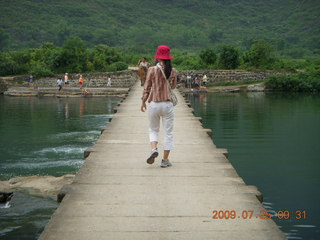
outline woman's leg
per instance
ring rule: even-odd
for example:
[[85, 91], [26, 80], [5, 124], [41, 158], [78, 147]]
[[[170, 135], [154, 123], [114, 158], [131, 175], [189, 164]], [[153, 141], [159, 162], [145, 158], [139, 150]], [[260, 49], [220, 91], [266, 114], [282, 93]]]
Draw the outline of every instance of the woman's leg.
[[150, 141], [151, 149], [156, 149], [158, 144], [158, 142], [156, 141], [152, 141], [151, 143]]
[[158, 137], [160, 126], [160, 119], [159, 108], [159, 104], [155, 103], [156, 102], [151, 102], [149, 105], [148, 113], [149, 121], [149, 136], [151, 148], [151, 152], [150, 155], [147, 160], [147, 163], [150, 164], [154, 163], [155, 158], [158, 156], [158, 152], [157, 148], [158, 142]]
[[170, 154], [170, 150], [164, 150], [163, 160], [168, 161], [169, 155]]
[[172, 102], [167, 102], [166, 111], [166, 112], [162, 119], [163, 123], [164, 133], [164, 156], [163, 158], [165, 161], [168, 160], [169, 155], [171, 150], [174, 148], [173, 140], [173, 136], [174, 118], [174, 111]]
[[148, 113], [149, 123], [149, 137], [151, 145], [151, 148], [156, 148], [158, 143], [158, 136], [160, 128], [160, 123], [159, 104], [154, 102], [151, 102], [149, 105]]

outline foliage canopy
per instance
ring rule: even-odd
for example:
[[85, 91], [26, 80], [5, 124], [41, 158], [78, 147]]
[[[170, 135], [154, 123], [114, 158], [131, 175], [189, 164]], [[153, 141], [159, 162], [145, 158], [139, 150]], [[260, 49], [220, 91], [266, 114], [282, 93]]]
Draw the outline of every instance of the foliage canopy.
[[213, 49], [217, 48], [222, 44], [231, 45], [242, 51], [248, 50], [254, 41], [258, 39], [263, 39], [274, 46], [283, 55], [297, 57], [320, 55], [320, 37], [319, 22], [320, 2], [316, 0], [301, 1], [297, 0], [285, 0], [281, 1], [273, 0], [241, 0], [237, 1], [223, 0], [177, 0], [173, 1], [165, 0], [97, 0], [93, 1], [59, 0], [55, 1], [47, 0], [2, 0], [0, 4], [1, 13], [0, 20], [0, 50], [13, 50], [38, 47], [44, 42], [51, 42], [60, 47], [71, 36], [79, 36], [89, 48], [101, 44], [113, 47], [120, 47], [136, 53], [147, 53], [154, 50], [157, 45], [165, 44], [182, 51], [186, 50], [196, 52], [208, 48]]

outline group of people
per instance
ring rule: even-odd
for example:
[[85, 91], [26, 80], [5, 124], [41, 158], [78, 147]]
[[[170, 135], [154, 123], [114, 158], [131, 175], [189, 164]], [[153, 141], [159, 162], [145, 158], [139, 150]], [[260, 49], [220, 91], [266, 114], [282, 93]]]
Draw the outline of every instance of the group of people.
[[[61, 77], [57, 81], [58, 87], [59, 89], [57, 90], [61, 91], [63, 87], [63, 84], [65, 88], [66, 87], [69, 85], [69, 74], [67, 73], [65, 73], [64, 78], [64, 82]], [[84, 82], [84, 78], [83, 75], [79, 74], [75, 75], [78, 76], [78, 83], [80, 87], [80, 89], [83, 89]], [[110, 76], [108, 77], [107, 86], [110, 87], [111, 87], [112, 83], [111, 77]], [[86, 88], [85, 91], [87, 91]]]
[[199, 89], [201, 87], [205, 87], [207, 84], [208, 79], [206, 75], [207, 74], [203, 75], [203, 77], [202, 77], [198, 75], [197, 75], [192, 79], [193, 78], [189, 75], [187, 76], [185, 81], [184, 82], [186, 88], [194, 88]]
[[63, 87], [63, 83], [66, 88], [69, 84], [69, 77], [68, 73], [65, 73], [64, 77], [64, 81], [63, 82], [62, 78], [58, 78], [57, 82], [59, 89], [59, 91], [61, 91]]

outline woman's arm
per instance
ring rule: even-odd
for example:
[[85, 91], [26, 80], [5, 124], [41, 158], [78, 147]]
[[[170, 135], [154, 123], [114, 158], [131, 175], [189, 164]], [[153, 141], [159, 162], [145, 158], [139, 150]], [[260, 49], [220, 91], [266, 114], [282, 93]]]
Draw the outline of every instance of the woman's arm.
[[175, 89], [176, 88], [177, 80], [177, 73], [175, 69], [173, 67], [172, 72], [169, 80], [171, 88], [171, 89]]
[[154, 75], [154, 68], [149, 68], [147, 74], [143, 92], [142, 97], [141, 111], [144, 112], [146, 109], [146, 102], [148, 99], [151, 91], [152, 83], [152, 79]]

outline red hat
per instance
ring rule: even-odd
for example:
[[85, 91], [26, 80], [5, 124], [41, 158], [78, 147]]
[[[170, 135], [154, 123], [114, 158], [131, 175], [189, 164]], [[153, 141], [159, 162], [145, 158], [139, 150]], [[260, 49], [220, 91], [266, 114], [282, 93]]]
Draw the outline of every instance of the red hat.
[[172, 59], [172, 57], [170, 55], [170, 47], [169, 47], [165, 45], [161, 45], [159, 46], [158, 46], [156, 54], [154, 57], [157, 59]]

